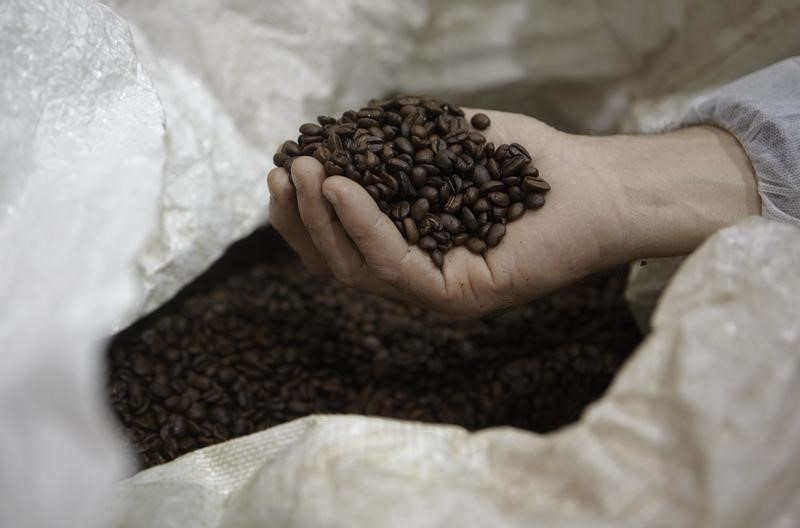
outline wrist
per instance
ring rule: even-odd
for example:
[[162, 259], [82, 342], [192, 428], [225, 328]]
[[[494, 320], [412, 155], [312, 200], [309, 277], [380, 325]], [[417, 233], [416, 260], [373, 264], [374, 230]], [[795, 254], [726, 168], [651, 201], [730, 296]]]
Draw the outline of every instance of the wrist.
[[760, 199], [757, 192], [755, 175], [749, 160], [735, 137], [723, 130], [712, 127], [692, 127], [670, 133], [646, 136], [620, 136], [585, 138], [587, 157], [598, 177], [606, 180], [608, 186], [616, 189], [617, 203], [623, 226], [621, 241], [626, 260], [647, 257], [662, 257], [688, 254], [718, 229], [734, 223], [743, 217], [760, 214]]

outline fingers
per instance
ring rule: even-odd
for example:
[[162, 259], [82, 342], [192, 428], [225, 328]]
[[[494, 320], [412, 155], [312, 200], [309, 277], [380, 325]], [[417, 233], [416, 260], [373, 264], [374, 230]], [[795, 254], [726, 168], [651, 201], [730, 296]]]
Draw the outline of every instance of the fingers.
[[440, 288], [443, 283], [443, 276], [433, 265], [429, 257], [420, 250], [410, 247], [390, 219], [382, 213], [375, 202], [363, 188], [345, 177], [334, 176], [325, 180], [322, 189], [324, 195], [333, 206], [341, 224], [357, 247], [373, 274], [378, 278], [403, 291], [408, 291], [418, 296], [426, 288]]
[[270, 222], [285, 239], [292, 249], [298, 254], [307, 270], [315, 275], [323, 276], [331, 273], [325, 261], [315, 246], [302, 222], [298, 208], [296, 194], [288, 172], [282, 168], [275, 168], [268, 175], [268, 185], [271, 197], [271, 205], [269, 211]]
[[337, 279], [349, 285], [358, 285], [366, 280], [367, 271], [364, 259], [346, 233], [329, 202], [322, 194], [322, 186], [326, 176], [322, 165], [312, 157], [300, 157], [292, 163], [291, 175], [296, 191], [300, 217], [312, 241]]

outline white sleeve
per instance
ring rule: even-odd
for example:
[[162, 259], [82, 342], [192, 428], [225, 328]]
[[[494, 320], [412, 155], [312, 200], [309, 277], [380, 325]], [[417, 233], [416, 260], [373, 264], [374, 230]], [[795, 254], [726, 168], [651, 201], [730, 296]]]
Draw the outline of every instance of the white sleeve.
[[800, 57], [788, 59], [756, 72], [706, 94], [693, 104], [682, 122], [682, 126], [706, 124], [718, 126], [728, 131], [738, 139], [751, 161], [756, 173], [758, 190], [762, 200], [762, 215], [768, 218], [800, 225]]

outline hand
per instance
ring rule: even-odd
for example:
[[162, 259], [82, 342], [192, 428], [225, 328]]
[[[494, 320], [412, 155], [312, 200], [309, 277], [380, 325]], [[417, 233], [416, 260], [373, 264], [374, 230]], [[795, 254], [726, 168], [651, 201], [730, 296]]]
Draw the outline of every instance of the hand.
[[[629, 138], [589, 138], [562, 133], [532, 118], [516, 114], [486, 111], [493, 123], [485, 135], [496, 144], [519, 142], [531, 152], [543, 178], [552, 184], [545, 206], [509, 223], [503, 242], [480, 257], [459, 246], [447, 252], [441, 271], [421, 249], [409, 246], [388, 217], [384, 215], [362, 187], [345, 177], [326, 177], [322, 166], [312, 158], [300, 158], [293, 164], [291, 176], [285, 169], [273, 169], [268, 178], [272, 199], [270, 221], [300, 256], [306, 267], [315, 275], [332, 275], [344, 283], [381, 295], [419, 304], [451, 316], [472, 317], [529, 300], [558, 288], [588, 274], [645, 255], [665, 254], [687, 245], [686, 239], [702, 239], [702, 233], [681, 232], [682, 239], [670, 245], [669, 225], [641, 221], [649, 199], [647, 180], [675, 173], [666, 162], [654, 163], [667, 153]], [[649, 229], [664, 232], [661, 242], [667, 251], [660, 251]], [[680, 210], [669, 210], [669, 222], [680, 221]], [[677, 198], [666, 193], [657, 199], [668, 202]], [[675, 158], [681, 150], [669, 151], [667, 159]], [[715, 219], [724, 225], [726, 218]]]

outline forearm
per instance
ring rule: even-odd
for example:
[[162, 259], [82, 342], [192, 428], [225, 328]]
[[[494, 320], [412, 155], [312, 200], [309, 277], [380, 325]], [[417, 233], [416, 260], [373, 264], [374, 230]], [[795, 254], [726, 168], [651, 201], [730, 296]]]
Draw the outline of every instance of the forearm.
[[594, 163], [597, 174], [618, 187], [619, 204], [624, 230], [622, 236], [623, 252], [629, 259], [680, 255], [689, 253], [717, 230], [750, 215], [759, 215], [761, 207], [754, 172], [750, 162], [736, 138], [721, 129], [703, 126], [689, 128], [665, 134], [642, 136], [617, 136], [586, 139], [587, 156]]

